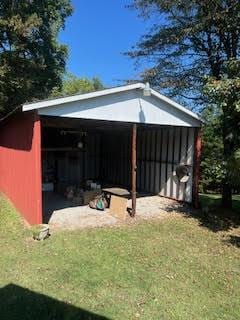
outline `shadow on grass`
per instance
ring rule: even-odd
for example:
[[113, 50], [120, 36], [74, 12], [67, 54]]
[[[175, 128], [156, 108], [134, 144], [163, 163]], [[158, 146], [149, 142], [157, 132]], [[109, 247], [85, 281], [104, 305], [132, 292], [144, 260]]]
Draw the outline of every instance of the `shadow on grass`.
[[203, 210], [199, 210], [195, 215], [198, 219], [201, 225], [209, 229], [214, 232], [224, 231], [228, 231], [233, 228], [238, 228], [240, 225], [240, 215], [233, 211], [225, 210], [221, 208], [211, 208], [207, 213]]
[[101, 316], [80, 308], [74, 306], [70, 304], [65, 303], [44, 295], [29, 290], [21, 287], [14, 284], [10, 284], [0, 289], [0, 320], [17, 320], [21, 319], [28, 320], [56, 320], [107, 320], [108, 318]]
[[198, 210], [194, 209], [189, 205], [185, 204], [176, 206], [177, 205], [169, 206], [165, 209], [168, 213], [169, 212], [177, 211], [182, 213], [185, 217], [194, 218], [198, 220], [200, 225], [214, 232], [224, 231], [228, 231], [233, 228], [238, 228], [240, 225], [240, 212], [237, 210], [227, 210], [220, 207], [215, 206], [215, 205], [204, 207]]
[[226, 240], [225, 238], [224, 243], [230, 245], [232, 245], [238, 248], [240, 248], [240, 236], [230, 235]]

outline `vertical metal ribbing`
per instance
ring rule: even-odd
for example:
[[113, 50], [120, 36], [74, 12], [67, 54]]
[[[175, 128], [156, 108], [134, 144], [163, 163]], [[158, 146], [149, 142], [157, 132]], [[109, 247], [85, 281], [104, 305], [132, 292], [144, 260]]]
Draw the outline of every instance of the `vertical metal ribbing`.
[[[180, 133], [179, 146], [178, 162], [178, 164], [179, 164], [181, 160], [181, 156], [182, 142], [182, 128], [179, 128]], [[177, 189], [177, 197], [175, 198], [179, 199], [180, 191], [180, 187], [178, 182]]]
[[140, 129], [138, 133], [138, 137], [137, 142], [138, 140], [137, 149], [137, 167], [138, 165], [137, 174], [137, 187], [140, 191], [141, 189], [142, 172], [142, 129], [140, 132]]
[[170, 193], [170, 197], [174, 197], [173, 188], [174, 181], [173, 180], [174, 164], [174, 158], [175, 150], [176, 134], [176, 129], [174, 126], [173, 130], [172, 147], [172, 154], [171, 163], [172, 161], [171, 166], [171, 178]]
[[168, 178], [167, 180], [168, 174], [168, 161], [169, 145], [169, 127], [167, 130], [167, 137], [166, 148], [166, 152], [165, 165], [166, 163], [165, 172], [165, 186], [164, 195], [167, 196], [167, 182]]
[[159, 153], [159, 165], [160, 163], [159, 168], [159, 192], [161, 192], [162, 188], [161, 180], [162, 164], [162, 150], [163, 132], [161, 128], [160, 130], [160, 137], [159, 142], [160, 146]]
[[137, 157], [137, 125], [135, 124], [133, 124], [132, 129], [132, 143], [131, 148], [132, 164], [131, 168], [132, 174], [131, 180], [132, 188], [132, 210], [131, 215], [134, 217], [136, 213], [136, 179], [137, 161], [136, 163]]

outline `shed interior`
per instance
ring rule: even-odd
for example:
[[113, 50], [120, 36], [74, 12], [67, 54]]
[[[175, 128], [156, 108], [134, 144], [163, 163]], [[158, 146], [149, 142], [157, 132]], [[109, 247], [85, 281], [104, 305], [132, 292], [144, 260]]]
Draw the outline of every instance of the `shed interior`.
[[49, 121], [43, 121], [42, 134], [43, 176], [42, 174], [43, 183], [53, 182], [55, 186], [62, 183], [73, 184], [82, 184], [89, 179], [98, 181], [104, 184], [114, 183], [122, 186], [129, 187], [130, 182], [129, 177], [131, 169], [130, 164], [131, 152], [130, 148], [131, 132], [131, 126], [127, 125], [121, 126], [121, 125], [105, 123], [97, 124], [96, 121], [88, 121], [68, 119], [62, 121], [58, 119]]
[[[44, 221], [48, 221], [52, 211], [57, 208], [80, 205], [71, 201], [66, 200], [66, 191], [68, 187], [85, 188], [87, 180], [91, 180], [102, 187], [117, 186], [131, 190], [131, 144], [132, 124], [130, 123], [78, 119], [42, 116], [42, 174], [43, 194]], [[192, 151], [194, 132], [194, 128], [174, 127], [139, 124], [137, 136], [137, 192], [145, 194], [159, 194], [182, 200], [191, 201], [191, 194], [186, 193], [187, 188], [191, 188], [191, 185], [176, 183], [173, 178], [173, 173], [177, 165], [182, 162], [188, 163], [192, 167], [193, 149]]]
[[101, 121], [47, 117], [42, 117], [42, 168], [43, 202], [43, 214], [45, 223], [49, 219], [52, 211], [69, 206], [79, 205], [78, 202], [67, 199], [66, 193], [70, 188], [87, 190], [86, 182], [90, 180], [102, 187], [117, 186], [129, 189], [131, 177], [131, 152], [130, 148], [131, 138], [131, 124], [113, 123]]

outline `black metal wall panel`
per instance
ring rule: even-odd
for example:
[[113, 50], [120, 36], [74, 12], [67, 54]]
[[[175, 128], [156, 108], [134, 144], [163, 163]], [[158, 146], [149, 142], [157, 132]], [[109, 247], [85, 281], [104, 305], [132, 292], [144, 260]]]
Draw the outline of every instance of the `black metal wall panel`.
[[100, 175], [100, 144], [101, 138], [100, 133], [88, 133], [86, 137], [86, 147], [84, 155], [85, 173], [85, 179], [87, 179], [98, 180]]
[[111, 134], [107, 133], [102, 134], [101, 139], [101, 145], [100, 168], [100, 177], [103, 182], [123, 186], [130, 187], [131, 171], [131, 157], [130, 148], [131, 138], [128, 132], [124, 132], [122, 133], [115, 133]]

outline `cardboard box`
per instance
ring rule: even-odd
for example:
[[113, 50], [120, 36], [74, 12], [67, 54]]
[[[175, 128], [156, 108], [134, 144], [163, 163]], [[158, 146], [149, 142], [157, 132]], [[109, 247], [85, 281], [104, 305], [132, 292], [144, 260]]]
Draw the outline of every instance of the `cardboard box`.
[[127, 212], [127, 202], [128, 200], [126, 198], [113, 195], [111, 195], [110, 207], [109, 210], [110, 214], [119, 219], [124, 221], [127, 217], [128, 213]]

